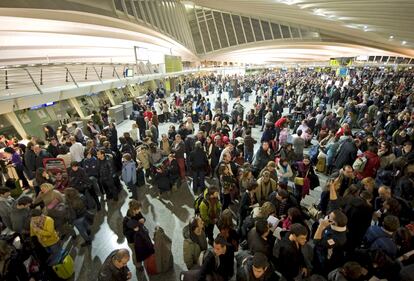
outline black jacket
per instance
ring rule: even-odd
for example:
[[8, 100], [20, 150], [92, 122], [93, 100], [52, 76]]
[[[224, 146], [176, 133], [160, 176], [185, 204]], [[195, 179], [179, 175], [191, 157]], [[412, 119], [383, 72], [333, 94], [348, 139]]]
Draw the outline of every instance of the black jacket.
[[91, 184], [91, 183], [84, 169], [80, 167], [79, 166], [77, 171], [72, 170], [72, 168], [68, 168], [69, 186], [75, 188], [80, 192], [83, 193], [88, 189]]
[[298, 248], [295, 242], [289, 240], [290, 233], [287, 233], [284, 238], [276, 243], [273, 250], [273, 255], [276, 257], [277, 261], [276, 263], [278, 271], [289, 281], [294, 279], [300, 272], [301, 268], [305, 267], [305, 260], [300, 247]]
[[188, 159], [189, 163], [190, 168], [195, 171], [200, 171], [205, 170], [208, 164], [208, 160], [205, 152], [201, 148], [197, 148], [191, 152]]
[[97, 165], [98, 173], [98, 177], [99, 181], [101, 181], [112, 180], [114, 171], [113, 170], [113, 166], [111, 162], [112, 161], [107, 158], [103, 159], [105, 160], [99, 160], [98, 158], [98, 167]]
[[246, 261], [244, 265], [243, 265], [237, 270], [236, 281], [276, 281], [280, 280], [279, 276], [274, 272], [273, 267], [269, 265], [263, 275], [259, 279], [254, 276], [252, 267], [253, 265], [253, 258], [249, 256]]

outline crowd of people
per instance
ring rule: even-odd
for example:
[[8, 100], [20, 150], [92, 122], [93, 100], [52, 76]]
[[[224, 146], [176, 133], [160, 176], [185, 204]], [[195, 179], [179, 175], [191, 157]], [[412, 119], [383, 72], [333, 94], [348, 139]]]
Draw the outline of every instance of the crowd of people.
[[[94, 241], [91, 226], [95, 214], [101, 210], [103, 201], [116, 202], [124, 187], [130, 194], [129, 209], [123, 221], [123, 232], [131, 249], [115, 249], [104, 262], [99, 272], [99, 281], [132, 279], [127, 264], [131, 256], [137, 270], [144, 270], [144, 264], [154, 253], [154, 245], [142, 215], [138, 188], [148, 184], [157, 190], [159, 199], [169, 197], [171, 192], [181, 192], [188, 182], [194, 195], [194, 216], [183, 230], [183, 258], [188, 270], [182, 272], [183, 280], [367, 280], [373, 278], [392, 280], [410, 280], [414, 274], [414, 219], [413, 215], [414, 199], [414, 72], [408, 70], [394, 72], [376, 69], [351, 69], [347, 77], [337, 77], [333, 72], [297, 71], [264, 72], [250, 75], [186, 77], [171, 96], [167, 96], [163, 87], [147, 92], [144, 99], [133, 100], [132, 128], [119, 137], [115, 123], [108, 119], [105, 108], [98, 112], [94, 111], [84, 128], [74, 124], [56, 129], [45, 124], [45, 135], [23, 140], [1, 136], [3, 185], [0, 189], [0, 215], [3, 226], [19, 237], [23, 245], [18, 250], [10, 241], [0, 240], [0, 274], [8, 280], [57, 280], [53, 268], [62, 258], [62, 240], [76, 237], [75, 228], [84, 241], [80, 246], [87, 247]], [[51, 171], [44, 164], [50, 158], [62, 159], [68, 169]], [[314, 190], [320, 190], [320, 198], [310, 206], [303, 204]], [[169, 124], [168, 132], [160, 131], [160, 122]], [[29, 260], [39, 265], [24, 267], [22, 261]], [[248, 103], [250, 98], [254, 99], [253, 106]]]

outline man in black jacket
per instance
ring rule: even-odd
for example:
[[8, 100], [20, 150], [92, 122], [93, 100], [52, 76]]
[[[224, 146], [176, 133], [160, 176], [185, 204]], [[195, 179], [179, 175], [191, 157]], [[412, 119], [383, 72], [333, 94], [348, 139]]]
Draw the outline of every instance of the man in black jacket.
[[108, 159], [106, 155], [104, 150], [100, 150], [97, 152], [98, 164], [97, 168], [98, 170], [98, 179], [99, 183], [103, 188], [104, 189], [107, 196], [107, 200], [109, 200], [113, 199], [118, 202], [118, 191], [116, 186], [115, 185], [113, 177], [113, 166], [110, 159]]
[[205, 174], [206, 168], [208, 165], [208, 161], [207, 156], [205, 152], [202, 147], [202, 143], [198, 140], [195, 144], [195, 149], [190, 154], [188, 160], [189, 166], [193, 173], [193, 190], [194, 194], [197, 194], [203, 191], [204, 191], [205, 187]]
[[[198, 281], [203, 281], [208, 280], [206, 276], [212, 277], [212, 280], [217, 280], [214, 275], [217, 275], [220, 268], [220, 257], [226, 253], [227, 249], [227, 244], [226, 239], [219, 235], [214, 241], [213, 250], [209, 251], [205, 254], [203, 263], [200, 270], [199, 275]], [[225, 279], [224, 277], [219, 275], [217, 278]]]
[[126, 249], [119, 249], [115, 250], [107, 257], [100, 270], [99, 269], [98, 281], [115, 281], [113, 280], [122, 281], [126, 281], [131, 279], [132, 275], [127, 265], [130, 259], [130, 252]]
[[242, 266], [238, 270], [236, 278], [237, 281], [276, 281], [280, 279], [273, 270], [272, 266], [269, 263], [267, 258], [264, 254], [260, 253], [255, 253], [253, 257], [248, 257]]
[[273, 249], [273, 255], [277, 261], [276, 264], [280, 272], [288, 281], [293, 280], [299, 276], [305, 277], [308, 272], [306, 267], [305, 260], [301, 248], [306, 244], [307, 240], [308, 231], [306, 227], [300, 224], [292, 224], [290, 230], [284, 238], [276, 243]]
[[145, 137], [146, 124], [145, 119], [143, 113], [143, 111], [140, 111], [136, 118], [136, 123], [139, 129], [140, 140], [141, 139], [142, 141]]
[[93, 199], [96, 205], [98, 211], [101, 210], [101, 207], [99, 199], [93, 187], [92, 188], [92, 183], [87, 175], [85, 171], [82, 167], [79, 167], [79, 162], [73, 161], [70, 168], [68, 169], [69, 187], [72, 187], [78, 190], [82, 194], [86, 197], [87, 201], [90, 202], [89, 206], [93, 206], [93, 202], [89, 199]]

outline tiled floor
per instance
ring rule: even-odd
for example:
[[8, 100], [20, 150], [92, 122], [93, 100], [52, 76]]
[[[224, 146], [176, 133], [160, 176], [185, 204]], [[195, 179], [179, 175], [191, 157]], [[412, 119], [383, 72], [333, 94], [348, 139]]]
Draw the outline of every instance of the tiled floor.
[[[183, 259], [182, 248], [183, 243], [182, 230], [194, 214], [193, 207], [194, 196], [187, 185], [183, 185], [179, 190], [171, 194], [168, 200], [164, 199], [160, 200], [156, 198], [156, 190], [148, 186], [139, 190], [139, 196], [143, 206], [142, 211], [147, 220], [146, 225], [150, 232], [152, 233], [156, 225], [162, 226], [166, 233], [172, 239], [172, 250], [174, 257], [174, 269], [167, 273], [157, 275], [148, 277], [142, 272], [136, 273], [131, 261], [129, 266], [133, 274], [132, 280], [153, 280], [174, 281], [179, 279], [179, 274], [185, 267]], [[122, 219], [126, 212], [128, 207], [129, 195], [124, 190], [117, 203], [109, 202], [111, 203], [104, 202], [104, 208], [96, 217], [92, 232], [96, 234], [91, 247], [85, 248], [80, 248], [81, 238], [76, 241], [76, 246], [73, 251], [74, 256], [76, 256], [75, 263], [76, 274], [74, 280], [83, 281], [96, 280], [99, 269], [105, 259], [111, 251], [117, 248], [127, 247], [127, 243], [122, 233]], [[133, 121], [126, 120], [118, 126], [119, 135], [130, 129]], [[159, 124], [160, 134], [167, 132], [170, 123]], [[259, 128], [254, 128], [252, 134], [259, 142], [261, 134]], [[245, 107], [245, 112], [250, 109], [253, 103], [253, 96], [250, 102], [241, 102]], [[210, 100], [214, 106], [215, 96], [210, 95]], [[230, 101], [229, 109], [231, 108], [234, 101]], [[223, 93], [222, 98], [227, 96]]]

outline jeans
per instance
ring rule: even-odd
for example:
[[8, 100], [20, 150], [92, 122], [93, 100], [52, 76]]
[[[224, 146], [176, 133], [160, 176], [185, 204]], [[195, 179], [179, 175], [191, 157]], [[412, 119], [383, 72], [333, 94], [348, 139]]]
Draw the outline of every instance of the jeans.
[[77, 229], [79, 232], [79, 233], [85, 241], [90, 241], [91, 239], [88, 234], [89, 226], [89, 225], [86, 221], [85, 217], [81, 217], [74, 220], [73, 224]]
[[205, 188], [205, 171], [203, 170], [194, 170], [193, 173], [193, 189], [194, 193], [202, 192]]
[[251, 162], [253, 158], [253, 152], [249, 151], [245, 149], [244, 150], [244, 157], [245, 161], [251, 163]]
[[47, 253], [49, 254], [49, 256], [47, 262], [49, 266], [52, 266], [57, 264], [60, 262], [62, 249], [60, 242], [58, 242], [55, 244], [45, 248]]

